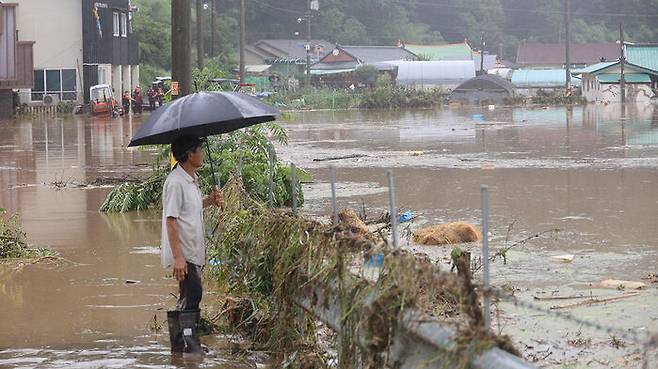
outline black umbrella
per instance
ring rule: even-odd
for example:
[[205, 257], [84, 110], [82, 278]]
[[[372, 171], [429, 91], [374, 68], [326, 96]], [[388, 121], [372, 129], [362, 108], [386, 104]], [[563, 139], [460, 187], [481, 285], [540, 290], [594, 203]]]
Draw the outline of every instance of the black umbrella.
[[[280, 114], [278, 110], [271, 106], [263, 103], [256, 98], [239, 93], [231, 92], [198, 92], [177, 99], [155, 110], [139, 128], [129, 143], [129, 147], [144, 145], [161, 144], [170, 144], [176, 137], [184, 135], [199, 137], [204, 137], [230, 132], [257, 124], [274, 120]], [[208, 156], [216, 185], [220, 184], [214, 173], [212, 160], [208, 146]]]
[[257, 99], [240, 93], [230, 92], [198, 92], [177, 99], [155, 110], [139, 128], [129, 144], [129, 147], [135, 146], [157, 144], [169, 144], [176, 136], [185, 135], [203, 137], [229, 132], [256, 124], [275, 120], [280, 113], [273, 107], [263, 103]]

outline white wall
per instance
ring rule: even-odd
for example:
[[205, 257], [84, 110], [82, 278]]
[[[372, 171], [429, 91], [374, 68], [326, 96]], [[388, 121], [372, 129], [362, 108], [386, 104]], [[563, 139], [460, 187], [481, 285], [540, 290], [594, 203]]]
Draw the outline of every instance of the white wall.
[[[80, 0], [13, 0], [12, 2], [18, 3], [17, 14], [17, 27], [20, 40], [35, 41], [34, 50], [34, 69], [77, 69], [82, 68], [82, 6]], [[76, 73], [78, 95], [79, 101], [82, 101], [82, 82], [80, 78], [82, 71]], [[21, 91], [21, 103], [26, 96], [29, 101], [28, 90]]]
[[[602, 84], [593, 76], [587, 75], [583, 77], [582, 90], [583, 97], [589, 102], [593, 102], [616, 103], [621, 102], [621, 89], [619, 84]], [[647, 104], [651, 103], [651, 98], [655, 96], [650, 84], [626, 84], [626, 102], [633, 103]]]

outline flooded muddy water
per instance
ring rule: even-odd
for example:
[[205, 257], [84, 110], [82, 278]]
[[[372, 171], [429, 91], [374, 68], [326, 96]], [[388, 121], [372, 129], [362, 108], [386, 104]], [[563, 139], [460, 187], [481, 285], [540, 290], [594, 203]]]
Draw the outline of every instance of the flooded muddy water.
[[[647, 285], [639, 294], [613, 303], [563, 309], [574, 317], [614, 328], [608, 332], [555, 317], [552, 313], [532, 310], [504, 302], [496, 304], [493, 328], [510, 335], [525, 357], [546, 368], [639, 368], [644, 358], [641, 344], [632, 340], [658, 330], [658, 289], [646, 276], [657, 272], [658, 252], [658, 107], [629, 108], [624, 114], [615, 106], [591, 106], [574, 108], [522, 109], [454, 109], [390, 112], [307, 112], [286, 114], [291, 144], [278, 148], [281, 157], [313, 172], [315, 183], [305, 184], [305, 212], [322, 217], [330, 212], [329, 165], [337, 167], [339, 207], [361, 208], [363, 203], [374, 218], [387, 208], [386, 169], [393, 168], [398, 210], [411, 210], [418, 218], [402, 226], [402, 246], [446, 263], [451, 247], [416, 246], [404, 235], [421, 226], [456, 220], [480, 224], [480, 184], [489, 185], [491, 245], [493, 251], [539, 232], [559, 229], [507, 251], [507, 264], [497, 261], [492, 264], [492, 284], [514, 292], [518, 299], [546, 309], [572, 301], [534, 300], [535, 296], [584, 294], [615, 296], [630, 292], [600, 288], [602, 279], [644, 281]], [[154, 368], [177, 367], [247, 368], [260, 366], [261, 359], [232, 356], [224, 337], [212, 337], [207, 343], [212, 351], [202, 362], [171, 361], [166, 333], [151, 330], [165, 321], [165, 311], [174, 305], [175, 284], [159, 264], [159, 213], [100, 214], [98, 208], [110, 188], [105, 186], [78, 187], [107, 177], [139, 176], [148, 173], [149, 154], [125, 147], [140, 121], [71, 117], [63, 119], [40, 117], [0, 123], [0, 207], [19, 213], [30, 245], [56, 249], [66, 261], [58, 265], [40, 264], [0, 269], [0, 368]], [[549, 257], [564, 254], [575, 255], [571, 263], [555, 263]], [[649, 368], [658, 367], [655, 350]], [[477, 256], [479, 245], [466, 246]]]
[[0, 326], [0, 368], [164, 368], [168, 367], [253, 368], [255, 363], [224, 352], [221, 338], [209, 346], [212, 352], [201, 361], [172, 359], [166, 330], [154, 331], [154, 327], [166, 327], [166, 310], [176, 305], [171, 293], [177, 293], [177, 285], [159, 263], [160, 216], [158, 211], [123, 214], [102, 214], [97, 210], [110, 188], [106, 186], [79, 188], [76, 184], [94, 183], [98, 179], [142, 175], [149, 170], [149, 154], [125, 148], [140, 120], [71, 117], [63, 119], [39, 117], [15, 122], [0, 122], [0, 207], [19, 214], [30, 246], [54, 248], [66, 260], [56, 265], [41, 263], [20, 267], [0, 266]]
[[[433, 257], [448, 266], [451, 247], [416, 245], [404, 235], [422, 226], [464, 219], [479, 226], [481, 219], [480, 185], [489, 186], [491, 253], [538, 233], [555, 230], [507, 251], [507, 265], [500, 260], [492, 263], [491, 276], [493, 285], [513, 292], [518, 299], [546, 309], [579, 301], [536, 300], [535, 297], [567, 296], [581, 294], [609, 298], [630, 292], [600, 288], [601, 281], [611, 279], [645, 282], [646, 288], [638, 294], [612, 303], [561, 309], [577, 318], [609, 327], [611, 331], [596, 329], [540, 311], [520, 308], [504, 301], [497, 304], [494, 328], [511, 335], [525, 357], [542, 367], [559, 368], [639, 368], [643, 363], [642, 344], [628, 340], [644, 341], [648, 332], [658, 333], [658, 285], [644, 278], [657, 272], [658, 258], [658, 107], [628, 107], [623, 115], [619, 106], [591, 106], [569, 109], [557, 107], [530, 109], [453, 109], [406, 112], [319, 112], [293, 113], [287, 127], [291, 134], [290, 146], [280, 149], [284, 158], [313, 171], [316, 181], [306, 187], [306, 211], [321, 216], [330, 214], [329, 165], [337, 167], [338, 206], [361, 209], [364, 204], [373, 218], [388, 208], [386, 169], [393, 169], [398, 211], [413, 211], [418, 218], [402, 226], [402, 247]], [[555, 262], [550, 256], [575, 255], [571, 263]], [[623, 347], [610, 343], [625, 333]], [[476, 255], [481, 255], [479, 245], [465, 246]], [[658, 368], [658, 359], [653, 348], [654, 357], [649, 367]]]

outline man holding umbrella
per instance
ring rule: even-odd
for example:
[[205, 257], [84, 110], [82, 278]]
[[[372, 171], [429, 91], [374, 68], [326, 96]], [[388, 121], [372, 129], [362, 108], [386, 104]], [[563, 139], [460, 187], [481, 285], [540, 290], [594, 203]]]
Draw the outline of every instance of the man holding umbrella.
[[[164, 265], [172, 267], [174, 277], [178, 280], [180, 292], [177, 310], [167, 312], [172, 352], [201, 352], [197, 328], [200, 314], [198, 310], [202, 292], [201, 270], [205, 262], [205, 244], [203, 224], [203, 208], [207, 206], [221, 206], [223, 200], [220, 192], [215, 191], [203, 200], [198, 184], [196, 172], [203, 164], [204, 159], [201, 147], [205, 139], [198, 138], [226, 133], [257, 124], [275, 120], [280, 113], [274, 108], [261, 102], [255, 98], [234, 92], [199, 92], [176, 99], [155, 110], [138, 129], [128, 147], [158, 144], [171, 144], [172, 152], [178, 163], [166, 179], [163, 191], [162, 241], [162, 255]], [[215, 186], [219, 188], [220, 182], [214, 169], [212, 157], [207, 157]]]
[[200, 313], [199, 306], [202, 296], [202, 269], [206, 260], [205, 239], [203, 217], [203, 208], [210, 206], [221, 206], [223, 201], [221, 192], [215, 190], [208, 196], [203, 199], [198, 184], [198, 178], [196, 172], [203, 164], [203, 140], [192, 136], [179, 136], [173, 140], [171, 146], [172, 154], [178, 162], [165, 181], [163, 192], [162, 238], [162, 257], [163, 265], [172, 267], [173, 275], [179, 283], [179, 295], [176, 311], [168, 312], [169, 323], [172, 342], [172, 351], [200, 353], [201, 349], [197, 329]]

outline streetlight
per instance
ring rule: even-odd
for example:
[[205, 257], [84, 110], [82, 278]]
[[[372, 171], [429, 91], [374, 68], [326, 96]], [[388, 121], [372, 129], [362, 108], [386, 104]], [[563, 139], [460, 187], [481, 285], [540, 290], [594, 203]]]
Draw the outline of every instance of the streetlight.
[[311, 58], [310, 54], [311, 50], [311, 19], [313, 15], [312, 11], [319, 11], [319, 0], [307, 0], [307, 10], [303, 18], [298, 18], [297, 21], [300, 25], [302, 22], [306, 22], [307, 26], [306, 43], [304, 46], [306, 53], [306, 85], [310, 87], [310, 62]]

